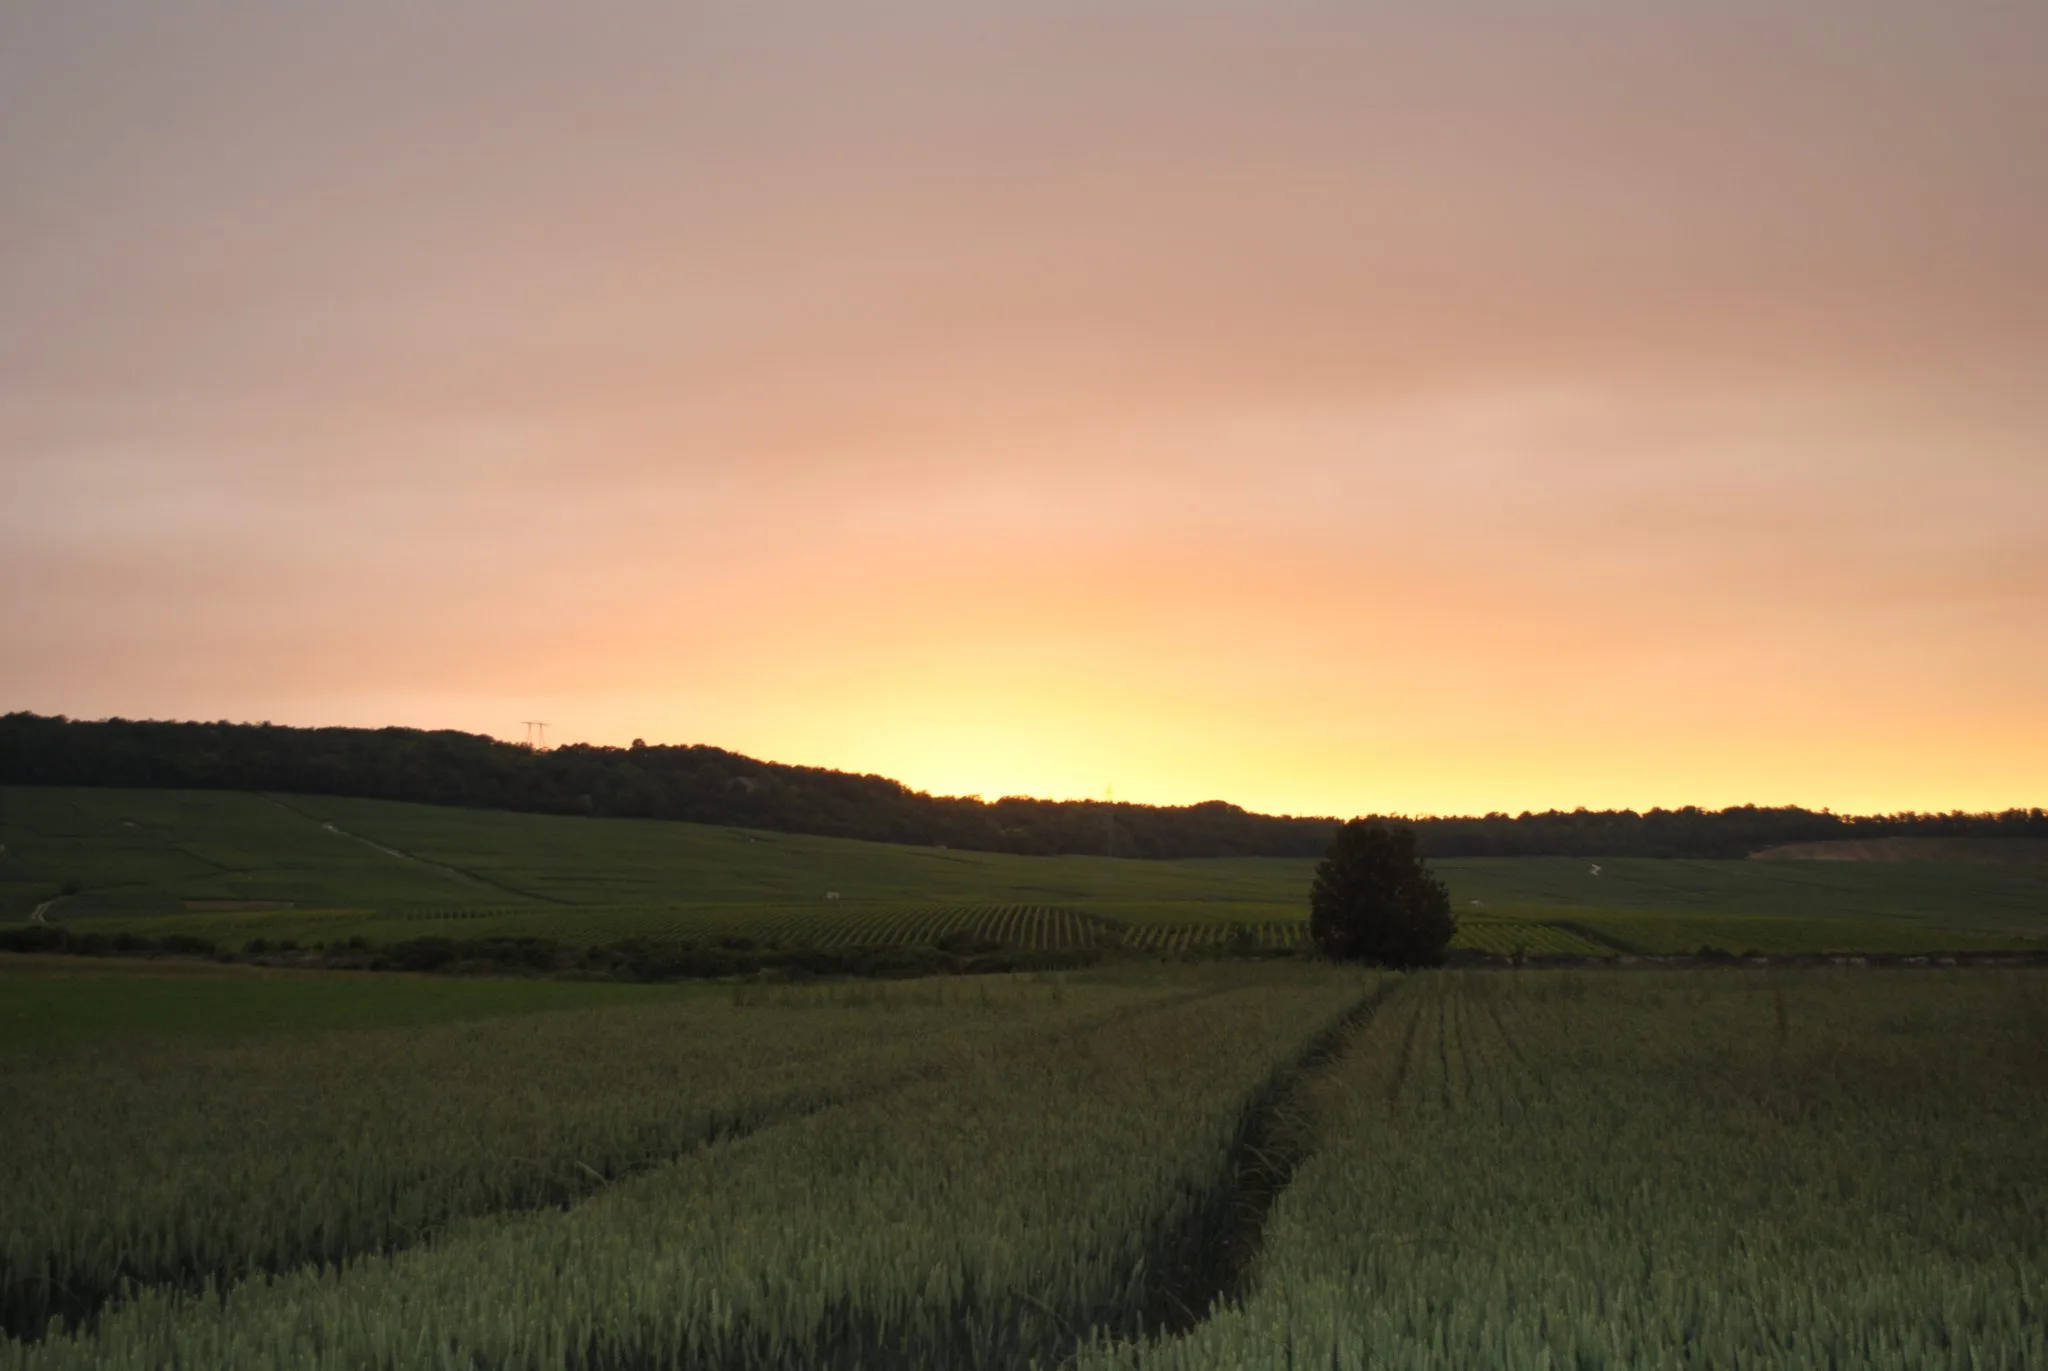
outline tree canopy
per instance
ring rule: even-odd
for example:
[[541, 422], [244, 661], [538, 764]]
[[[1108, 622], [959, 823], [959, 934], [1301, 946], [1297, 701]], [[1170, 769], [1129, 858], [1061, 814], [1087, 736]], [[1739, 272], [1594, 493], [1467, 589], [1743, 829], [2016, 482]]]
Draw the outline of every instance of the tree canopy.
[[1428, 870], [1412, 826], [1356, 819], [1338, 828], [1311, 886], [1310, 937], [1320, 951], [1333, 959], [1404, 968], [1440, 964], [1456, 928], [1447, 887]]

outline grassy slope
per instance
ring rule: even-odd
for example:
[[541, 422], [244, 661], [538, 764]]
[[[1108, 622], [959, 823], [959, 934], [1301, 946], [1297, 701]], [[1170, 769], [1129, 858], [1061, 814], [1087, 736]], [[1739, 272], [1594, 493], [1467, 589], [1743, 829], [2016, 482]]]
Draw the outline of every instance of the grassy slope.
[[1633, 858], [1516, 858], [1512, 859], [1449, 859], [1436, 864], [1462, 902], [1482, 898], [1489, 913], [1510, 913], [1532, 906], [1589, 910], [1658, 909], [1693, 915], [1830, 916], [1952, 922], [1961, 918], [1984, 928], [2024, 931], [2048, 914], [2048, 868], [1957, 862], [1729, 861]]
[[[655, 821], [593, 820], [318, 797], [269, 798], [246, 793], [0, 788], [0, 918], [20, 919], [73, 876], [87, 888], [52, 911], [64, 920], [123, 913], [228, 942], [260, 936], [320, 939], [518, 932], [594, 942], [654, 927], [711, 927], [805, 910], [825, 919], [902, 905], [1031, 905], [1076, 907], [1125, 923], [1263, 922], [1302, 917], [1312, 861], [1281, 859], [1137, 861], [1075, 856], [1036, 858], [899, 846]], [[1734, 950], [1918, 950], [2008, 946], [2048, 935], [2048, 866], [1932, 862], [1768, 862], [1614, 859], [1597, 863], [1563, 857], [1440, 861], [1462, 917], [1489, 926], [1486, 943], [1511, 943], [1498, 927], [1515, 921], [1566, 922], [1613, 943], [1653, 951], [1686, 951], [1706, 943]], [[282, 911], [180, 912], [183, 900], [294, 900], [301, 908]]]
[[[0, 912], [16, 919], [73, 875], [89, 888], [62, 913], [172, 912], [182, 899], [277, 899], [397, 913], [409, 910], [649, 904], [781, 905], [820, 902], [828, 890], [858, 902], [1112, 904], [1134, 912], [1164, 902], [1200, 913], [1204, 906], [1268, 903], [1298, 909], [1312, 862], [1274, 859], [1137, 862], [1088, 857], [1033, 858], [880, 844], [658, 821], [581, 819], [318, 797], [267, 798], [243, 793], [0, 788], [0, 840], [9, 850], [0, 864]], [[324, 823], [421, 860], [395, 857], [325, 829]]]

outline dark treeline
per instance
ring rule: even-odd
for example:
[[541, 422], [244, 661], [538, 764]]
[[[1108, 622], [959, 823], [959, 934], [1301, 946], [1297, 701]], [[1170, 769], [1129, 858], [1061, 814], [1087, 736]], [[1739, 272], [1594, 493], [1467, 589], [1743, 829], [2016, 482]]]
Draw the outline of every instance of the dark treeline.
[[[667, 819], [890, 842], [1026, 854], [1103, 853], [1137, 857], [1322, 856], [1337, 820], [1255, 814], [1219, 800], [1181, 807], [1079, 801], [931, 796], [883, 777], [764, 762], [708, 746], [564, 747], [542, 751], [456, 731], [285, 727], [266, 724], [82, 721], [14, 712], [0, 717], [0, 784], [252, 790], [332, 795], [559, 814]], [[1412, 819], [1428, 856], [1510, 855], [1735, 857], [1784, 843], [1890, 836], [2048, 836], [2048, 815], [2038, 808], [1994, 814], [1844, 816], [1801, 809], [1745, 806], [1723, 810], [1578, 811]]]

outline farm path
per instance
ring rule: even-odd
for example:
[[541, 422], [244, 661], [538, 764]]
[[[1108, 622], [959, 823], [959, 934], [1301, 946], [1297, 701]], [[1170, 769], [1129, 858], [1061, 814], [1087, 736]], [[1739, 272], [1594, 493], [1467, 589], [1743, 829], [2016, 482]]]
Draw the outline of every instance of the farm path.
[[507, 889], [456, 868], [432, 861], [377, 842], [367, 837], [341, 828], [332, 821], [322, 823], [323, 830], [359, 843], [375, 851], [398, 860], [412, 862], [445, 875], [471, 887], [503, 890]]

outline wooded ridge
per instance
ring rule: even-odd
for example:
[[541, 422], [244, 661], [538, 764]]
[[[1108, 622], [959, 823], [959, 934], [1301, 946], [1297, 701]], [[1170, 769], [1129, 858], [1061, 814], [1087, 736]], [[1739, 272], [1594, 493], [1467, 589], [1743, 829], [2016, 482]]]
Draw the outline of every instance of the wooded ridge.
[[[68, 719], [20, 712], [0, 715], [0, 784], [251, 790], [335, 795], [516, 811], [674, 820], [900, 843], [1026, 854], [1097, 854], [1157, 858], [1323, 855], [1337, 818], [1257, 814], [1218, 799], [1186, 806], [929, 795], [884, 777], [762, 761], [704, 745], [607, 747], [581, 744], [541, 750], [453, 730], [305, 728], [260, 724]], [[1886, 837], [2048, 837], [2048, 814], [2038, 808], [1983, 814], [1842, 815], [1799, 808], [1742, 806], [1716, 811], [1696, 808], [1409, 817], [1430, 857], [1508, 855], [1737, 857], [1786, 843]]]

